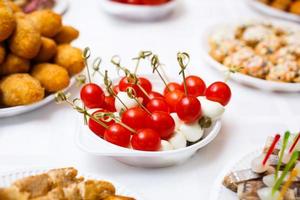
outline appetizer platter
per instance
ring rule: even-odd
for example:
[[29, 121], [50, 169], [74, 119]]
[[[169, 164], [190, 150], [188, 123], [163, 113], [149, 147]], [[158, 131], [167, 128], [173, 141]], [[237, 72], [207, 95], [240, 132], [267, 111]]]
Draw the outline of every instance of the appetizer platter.
[[75, 168], [69, 167], [71, 168], [45, 169], [41, 169], [21, 170], [0, 175], [0, 200], [44, 200], [48, 199], [59, 200], [73, 199], [104, 200], [126, 200], [143, 199], [122, 186], [116, 185], [110, 182], [102, 180], [97, 176], [89, 174], [78, 174], [78, 172]]
[[[179, 69], [183, 81], [179, 82], [173, 79], [174, 82], [167, 82], [163, 76], [160, 69], [161, 65], [158, 56], [148, 51], [142, 51], [136, 59], [137, 63], [134, 73], [121, 65], [119, 57], [113, 57], [112, 62], [120, 72], [125, 73], [120, 78], [114, 81], [110, 80], [107, 70], [103, 73], [99, 71], [100, 60], [96, 59], [93, 65], [94, 73], [98, 73], [104, 81], [102, 87], [92, 82], [85, 84], [82, 88], [80, 94], [80, 99], [71, 100], [68, 95], [61, 92], [57, 94], [57, 101], [60, 103], [64, 102], [70, 105], [76, 110], [84, 115], [88, 126], [90, 130], [81, 127], [79, 134], [93, 136], [93, 142], [99, 143], [99, 147], [106, 146], [106, 149], [113, 149], [110, 153], [102, 151], [94, 152], [99, 155], [108, 154], [121, 157], [123, 156], [127, 157], [138, 156], [139, 158], [134, 158], [136, 165], [142, 166], [162, 166], [175, 164], [188, 158], [199, 149], [207, 144], [214, 139], [221, 127], [220, 119], [225, 110], [225, 106], [229, 103], [231, 96], [231, 91], [229, 86], [223, 82], [214, 82], [207, 87], [205, 83], [200, 77], [193, 75], [185, 76], [185, 70], [189, 62], [189, 55], [186, 53], [178, 53], [177, 57], [180, 68]], [[153, 72], [158, 75], [156, 79], [140, 76], [137, 73], [141, 59], [150, 59]], [[87, 59], [91, 56], [89, 49], [85, 49], [83, 57]], [[146, 159], [141, 158], [150, 156], [154, 157], [150, 161]], [[133, 164], [129, 158], [127, 163]], [[84, 149], [91, 153], [91, 149]], [[81, 147], [85, 145], [79, 142]], [[169, 156], [169, 160], [165, 158]], [[126, 158], [122, 161], [126, 162]]]
[[21, 8], [25, 13], [29, 13], [37, 10], [48, 9], [50, 9], [57, 13], [62, 15], [63, 14], [66, 12], [69, 6], [69, 1], [67, 0], [9, 0]]
[[277, 91], [294, 92], [300, 91], [300, 77], [299, 50], [300, 46], [299, 42], [300, 30], [295, 24], [278, 21], [271, 22], [257, 19], [249, 21], [237, 23], [220, 24], [216, 25], [203, 35], [202, 41], [203, 51], [203, 55], [206, 61], [212, 66], [232, 77], [232, 79], [244, 84], [265, 90]]
[[82, 57], [82, 51], [78, 48], [72, 46], [69, 44], [79, 36], [79, 32], [71, 26], [63, 25], [61, 16], [49, 10], [41, 10], [26, 14], [5, 2], [0, 2], [0, 24], [6, 24], [0, 27], [0, 117], [7, 117], [26, 112], [37, 108], [49, 102], [55, 98], [52, 94], [58, 91], [66, 89], [72, 85], [75, 81], [73, 80], [75, 75], [83, 70], [84, 66], [84, 61]]
[[295, 0], [247, 0], [249, 5], [255, 9], [267, 15], [287, 20], [298, 22], [300, 21], [300, 5], [299, 1]]
[[216, 200], [223, 199], [231, 200], [236, 199], [271, 200], [295, 200], [299, 199], [299, 174], [300, 170], [299, 165], [299, 156], [300, 144], [299, 146], [300, 133], [296, 134], [291, 134], [288, 130], [283, 136], [278, 134], [273, 137], [269, 137], [263, 149], [252, 153], [246, 156], [227, 172], [225, 177], [222, 178], [223, 185], [212, 199]]
[[141, 21], [149, 21], [161, 19], [168, 16], [169, 15], [174, 11], [177, 5], [179, 0], [103, 0], [102, 2], [101, 0], [101, 5], [104, 11], [113, 16], [114, 16], [125, 19]]

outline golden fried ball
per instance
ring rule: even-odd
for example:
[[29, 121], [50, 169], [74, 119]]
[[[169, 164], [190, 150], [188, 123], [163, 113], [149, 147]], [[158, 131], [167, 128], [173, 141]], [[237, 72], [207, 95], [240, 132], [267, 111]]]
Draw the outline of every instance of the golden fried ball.
[[41, 38], [40, 34], [35, 27], [31, 21], [26, 18], [19, 17], [21, 18], [17, 18], [17, 25], [15, 30], [9, 42], [9, 47], [10, 49], [14, 54], [27, 59], [31, 59], [35, 57], [38, 53], [41, 45]]
[[71, 26], [63, 26], [59, 32], [55, 35], [54, 40], [59, 44], [65, 43], [69, 43], [76, 39], [79, 35], [79, 31], [73, 27]]
[[1, 99], [2, 103], [6, 106], [15, 106], [31, 104], [38, 101], [42, 100], [44, 96], [44, 90], [41, 85], [39, 81], [28, 74], [22, 73], [17, 73], [19, 74], [15, 74], [9, 75], [3, 78], [0, 82]]
[[6, 53], [5, 46], [4, 45], [0, 43], [0, 64], [4, 62]]
[[4, 61], [0, 66], [0, 75], [6, 75], [16, 73], [23, 73], [28, 72], [30, 68], [30, 64], [29, 60], [25, 59], [10, 53], [11, 54], [8, 54]]
[[42, 36], [49, 37], [53, 37], [61, 30], [62, 24], [62, 20], [61, 16], [57, 14], [50, 10], [39, 10], [31, 13], [28, 16], [34, 23], [42, 35]]
[[65, 88], [69, 85], [70, 79], [68, 73], [66, 69], [60, 66], [53, 64], [47, 63], [43, 63], [41, 64], [35, 65], [32, 70], [32, 76], [39, 80], [46, 91], [51, 92], [56, 92]]
[[290, 12], [295, 14], [300, 15], [300, 1], [295, 1], [297, 2], [292, 3], [290, 7]]
[[46, 62], [53, 58], [56, 53], [57, 49], [57, 46], [54, 40], [50, 39], [51, 38], [42, 37], [42, 43], [39, 52], [35, 58], [34, 59], [35, 61], [40, 62]]
[[1, 1], [0, 2], [0, 42], [3, 41], [9, 37], [13, 32], [15, 28], [16, 24], [15, 18], [12, 11], [6, 4]]
[[13, 13], [22, 12], [23, 12], [21, 8], [22, 7], [20, 7], [12, 1], [7, 1], [7, 5], [12, 9]]
[[57, 53], [55, 57], [54, 58], [54, 62], [59, 65], [67, 69], [70, 75], [73, 75], [78, 73], [82, 71], [84, 67], [84, 62], [82, 54], [82, 51], [78, 48], [73, 47], [68, 44], [62, 44], [64, 45], [59, 45], [57, 49]]

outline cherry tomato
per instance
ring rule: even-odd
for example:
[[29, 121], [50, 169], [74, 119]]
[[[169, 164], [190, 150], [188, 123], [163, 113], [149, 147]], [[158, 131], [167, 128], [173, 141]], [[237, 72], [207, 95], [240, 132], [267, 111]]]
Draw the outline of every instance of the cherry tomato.
[[154, 98], [150, 100], [146, 106], [146, 108], [151, 112], [158, 111], [167, 112], [165, 113], [170, 113], [170, 108], [166, 101], [162, 98]]
[[148, 93], [152, 91], [152, 86], [151, 82], [147, 79], [143, 77], [139, 77], [138, 79], [139, 83], [144, 90]]
[[226, 106], [229, 102], [231, 98], [231, 90], [229, 86], [226, 83], [222, 82], [215, 82], [208, 87], [206, 91], [206, 98], [212, 101], [218, 102], [224, 106]]
[[138, 89], [136, 85], [134, 85], [132, 80], [129, 80], [131, 79], [127, 77], [123, 77], [120, 81], [118, 87], [119, 85], [119, 90], [122, 91], [127, 91], [125, 90], [129, 87], [131, 87], [137, 92]]
[[170, 112], [175, 112], [176, 110], [176, 106], [179, 101], [184, 97], [184, 93], [183, 92], [179, 90], [175, 90], [175, 91], [167, 93], [165, 97], [165, 100], [168, 104], [170, 108]]
[[189, 96], [181, 99], [178, 103], [176, 107], [176, 112], [179, 118], [186, 123], [192, 123], [199, 119], [202, 115], [201, 105], [199, 100], [195, 97], [191, 96]]
[[119, 85], [115, 85], [114, 87], [113, 85], [113, 90], [115, 94], [118, 94], [119, 90], [120, 92]]
[[130, 131], [125, 128], [121, 125], [117, 123], [115, 123], [111, 125], [106, 130], [104, 134], [104, 139], [109, 142], [116, 145], [124, 147], [128, 147], [130, 143], [131, 133]]
[[142, 4], [149, 5], [158, 5], [163, 4], [169, 1], [170, 0], [140, 0], [144, 3]]
[[[197, 76], [187, 76], [185, 80], [187, 88], [188, 95], [191, 96], [196, 96], [194, 97], [203, 96], [205, 93], [206, 87], [205, 83], [202, 79]], [[182, 82], [182, 88], [184, 88], [184, 84]]]
[[141, 129], [135, 134], [133, 136], [131, 140], [131, 144], [133, 148], [133, 149], [145, 151], [158, 151], [160, 147], [161, 143], [161, 139], [158, 133], [155, 131], [151, 129]]
[[176, 90], [183, 91], [183, 89], [181, 85], [175, 82], [171, 82], [167, 84], [167, 88], [166, 86], [163, 93], [165, 97], [167, 93], [172, 92]]
[[134, 108], [127, 109], [127, 110], [123, 112], [121, 119], [123, 123], [124, 123], [130, 127], [136, 130], [138, 130], [146, 127], [145, 121], [148, 117], [149, 119], [149, 114], [145, 112], [142, 108], [138, 107], [132, 107]]
[[116, 112], [115, 103], [115, 98], [112, 96], [105, 96], [105, 101], [104, 99], [105, 103], [104, 107], [107, 111], [112, 112]]
[[157, 111], [155, 112], [153, 112], [147, 123], [149, 128], [151, 128], [157, 132], [159, 133], [159, 134], [162, 139], [168, 139], [173, 135], [175, 128], [175, 124], [174, 120], [171, 116], [171, 115], [165, 112]]
[[[91, 118], [89, 118], [88, 123], [89, 129], [97, 135], [97, 136], [102, 137], [104, 136], [104, 133], [106, 129], [96, 121]], [[106, 122], [101, 119], [98, 118], [99, 120], [100, 121], [107, 125], [108, 126], [109, 126], [114, 123], [113, 121], [109, 122]], [[94, 117], [96, 113], [100, 112], [104, 112], [106, 111], [101, 109], [96, 111], [92, 114]]]
[[161, 94], [157, 92], [153, 91], [149, 92], [148, 95], [150, 100], [154, 98], [163, 98], [164, 100], [164, 96]]
[[93, 83], [87, 83], [89, 84], [85, 84], [82, 88], [80, 94], [81, 99], [86, 107], [89, 108], [101, 108], [104, 104], [104, 100], [105, 96], [103, 90], [97, 85]]

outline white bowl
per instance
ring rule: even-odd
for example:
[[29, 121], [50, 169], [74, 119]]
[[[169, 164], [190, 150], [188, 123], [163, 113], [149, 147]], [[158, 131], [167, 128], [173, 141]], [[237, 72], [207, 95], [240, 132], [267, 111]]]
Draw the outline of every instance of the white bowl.
[[195, 144], [192, 145], [185, 148], [175, 150], [167, 151], [148, 152], [135, 150], [121, 147], [108, 142], [95, 135], [92, 131], [89, 130], [88, 126], [84, 126], [81, 117], [81, 121], [77, 124], [81, 124], [75, 136], [75, 140], [80, 149], [90, 154], [97, 156], [107, 156], [112, 157], [126, 164], [141, 167], [165, 167], [174, 165], [179, 164], [185, 161], [189, 158], [194, 154], [200, 149], [209, 144], [218, 134], [221, 128], [221, 122], [217, 121], [213, 124], [211, 128], [206, 130], [205, 134], [203, 139]]
[[296, 22], [300, 22], [300, 16], [298, 15], [283, 11], [264, 4], [260, 2], [257, 0], [247, 0], [248, 4], [253, 8], [262, 13], [270, 16], [280, 18], [286, 20], [294, 21]]
[[100, 0], [103, 10], [111, 15], [125, 19], [135, 20], [148, 21], [156, 20], [161, 19], [165, 17], [171, 13], [176, 7], [178, 3], [179, 0], [172, 0], [169, 2], [165, 3], [161, 5], [155, 5], [151, 6], [145, 5], [135, 5], [123, 3], [120, 3], [109, 0]]
[[[42, 100], [38, 102], [28, 105], [21, 106], [17, 106], [4, 108], [0, 108], [0, 118], [2, 118], [14, 116], [29, 112], [35, 110], [44, 106], [51, 102], [55, 99], [55, 94], [50, 94], [52, 95], [49, 95]], [[67, 91], [76, 81], [75, 82], [75, 78], [72, 78], [68, 87], [62, 91]]]
[[[15, 181], [22, 178], [47, 172], [47, 171], [52, 170], [49, 168], [36, 168], [32, 169], [23, 169], [2, 173], [0, 175], [0, 187], [8, 187]], [[125, 187], [115, 182], [116, 181], [106, 180], [112, 183], [115, 187], [116, 189], [116, 193], [119, 195], [128, 196], [133, 197], [138, 200], [142, 200], [144, 199], [141, 195], [131, 191]], [[101, 176], [93, 174], [85, 173], [81, 173], [80, 170], [78, 176], [82, 176], [86, 179], [104, 180]]]
[[[284, 83], [272, 81], [264, 80], [240, 73], [235, 73], [231, 75], [231, 79], [242, 84], [250, 86], [264, 90], [272, 91], [291, 92], [300, 92], [300, 83]], [[225, 74], [228, 70], [228, 68], [214, 59], [209, 53], [210, 47], [209, 42], [209, 38], [211, 34], [220, 28], [224, 27], [233, 28], [245, 22], [252, 21], [260, 21], [271, 22], [266, 20], [258, 19], [253, 20], [241, 20], [240, 22], [236, 23], [229, 22], [216, 24], [210, 27], [203, 32], [201, 38], [201, 53], [204, 59], [208, 64], [221, 72]], [[272, 20], [271, 23], [275, 25], [286, 27], [298, 30], [300, 31], [298, 25], [293, 23], [276, 20]]]
[[57, 0], [55, 3], [54, 7], [51, 9], [55, 12], [61, 15], [63, 15], [68, 9], [70, 4], [69, 0]]

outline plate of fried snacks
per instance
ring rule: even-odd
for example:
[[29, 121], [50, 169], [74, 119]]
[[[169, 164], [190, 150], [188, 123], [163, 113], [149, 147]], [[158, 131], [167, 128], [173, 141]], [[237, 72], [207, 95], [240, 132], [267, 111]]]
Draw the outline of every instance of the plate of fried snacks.
[[27, 14], [11, 9], [7, 3], [1, 1], [0, 6], [0, 92], [0, 117], [7, 117], [23, 113], [41, 107], [54, 99], [53, 93], [66, 89], [73, 84], [72, 78], [84, 68], [84, 63], [81, 50], [70, 45], [71, 42], [79, 36], [79, 32], [74, 28], [63, 24], [61, 16], [50, 10], [40, 10]]
[[123, 187], [101, 179], [97, 176], [88, 174], [78, 174], [77, 170], [71, 167], [69, 168], [64, 168], [45, 170], [46, 169], [22, 170], [0, 175], [0, 199], [3, 200], [67, 200], [65, 199], [74, 200], [129, 200], [142, 199], [142, 198]]
[[69, 6], [69, 1], [67, 0], [10, 0], [8, 1], [10, 5], [19, 10], [19, 9], [26, 13], [29, 13], [38, 10], [46, 9], [50, 9], [59, 14], [64, 14], [67, 10]]
[[262, 150], [256, 151], [249, 154], [242, 159], [233, 167], [220, 177], [220, 179], [217, 184], [218, 189], [214, 193], [212, 200], [219, 200], [223, 199], [230, 200], [244, 199], [263, 200], [296, 200], [300, 198], [300, 187], [299, 183], [300, 171], [299, 153], [300, 147], [299, 143], [300, 133], [296, 134], [292, 134], [288, 131], [283, 135], [277, 135], [267, 138], [267, 142]]
[[255, 9], [267, 15], [279, 18], [286, 20], [295, 21], [300, 22], [300, 1], [296, 0], [248, 0], [248, 3]]
[[240, 83], [265, 90], [276, 91], [295, 92], [300, 91], [300, 30], [298, 26], [292, 23], [277, 21], [270, 22], [256, 19], [254, 20], [232, 24], [234, 23], [216, 25], [203, 35], [203, 56], [208, 63], [215, 68], [227, 74], [227, 76]]

